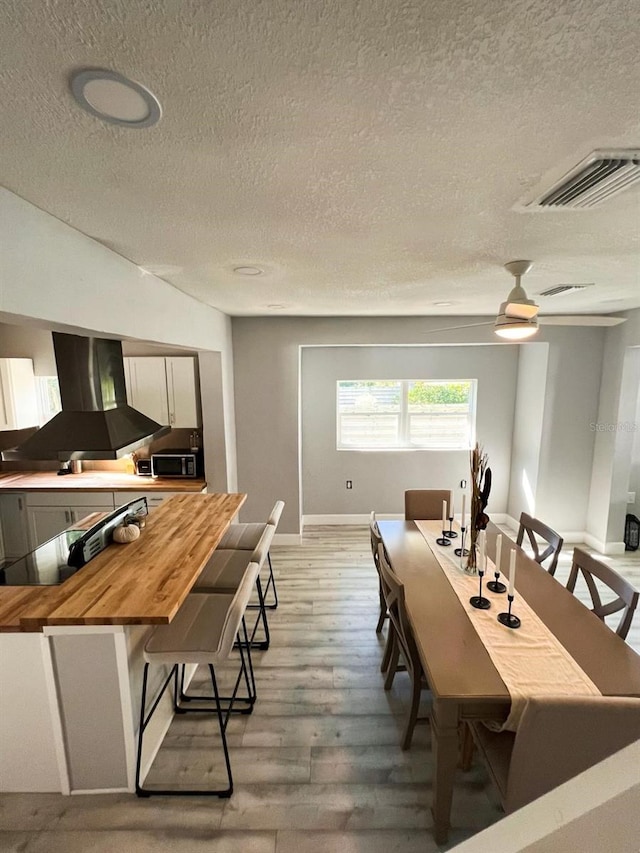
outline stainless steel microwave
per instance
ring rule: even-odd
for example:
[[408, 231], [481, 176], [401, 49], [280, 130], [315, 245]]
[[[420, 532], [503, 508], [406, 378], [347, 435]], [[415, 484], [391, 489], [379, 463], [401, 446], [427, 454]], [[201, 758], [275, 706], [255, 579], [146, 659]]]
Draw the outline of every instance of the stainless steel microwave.
[[193, 478], [197, 477], [197, 454], [192, 452], [176, 450], [177, 451], [169, 450], [151, 454], [151, 473], [152, 477], [168, 478], [172, 477], [179, 478]]

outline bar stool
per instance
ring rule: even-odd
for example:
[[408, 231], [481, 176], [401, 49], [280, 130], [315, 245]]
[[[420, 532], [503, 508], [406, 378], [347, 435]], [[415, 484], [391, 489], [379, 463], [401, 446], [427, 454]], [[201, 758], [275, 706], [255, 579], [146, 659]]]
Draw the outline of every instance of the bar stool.
[[[211, 795], [227, 798], [233, 793], [233, 782], [226, 736], [226, 728], [236, 700], [247, 703], [242, 713], [251, 713], [256, 697], [248, 638], [243, 616], [261, 566], [250, 562], [234, 594], [189, 595], [171, 623], [157, 627], [146, 642], [144, 650], [145, 664], [144, 668], [135, 781], [136, 794], [141, 797], [156, 795]], [[175, 713], [208, 712], [202, 708], [186, 708], [179, 704], [179, 697], [182, 691], [180, 670], [187, 664], [208, 666], [213, 692], [212, 697], [185, 697], [214, 702], [223, 748], [227, 778], [226, 787], [212, 789], [144, 789], [140, 783], [140, 776], [144, 733], [169, 684], [173, 681], [173, 704]], [[233, 690], [229, 697], [220, 696], [214, 667], [227, 659], [236, 641], [240, 655], [240, 666]], [[170, 666], [170, 671], [147, 714], [146, 709], [149, 669], [152, 664]], [[248, 689], [248, 697], [238, 697], [239, 686], [243, 677]]]
[[[219, 550], [237, 550], [254, 551], [258, 544], [266, 525], [272, 525], [276, 530], [285, 505], [284, 501], [279, 500], [275, 504], [266, 523], [232, 523], [228, 528], [218, 546]], [[265, 608], [270, 609], [276, 609], [278, 605], [278, 599], [277, 592], [270, 554], [268, 550], [267, 557], [269, 568], [269, 577], [266, 587], [264, 588]], [[266, 604], [266, 598], [271, 588], [273, 592], [273, 603]]]
[[[257, 563], [261, 570], [267, 557], [276, 529], [274, 525], [266, 524], [263, 528], [262, 533], [256, 546], [252, 553], [242, 549], [229, 550], [217, 548], [211, 557], [191, 589], [192, 594], [202, 593], [206, 594], [233, 593], [238, 587], [249, 563]], [[258, 596], [258, 605], [248, 605], [248, 609], [257, 608], [259, 612], [250, 634], [250, 647], [262, 650], [269, 649], [270, 637], [263, 590], [258, 572], [255, 583]], [[255, 637], [261, 622], [265, 639], [256, 641]]]

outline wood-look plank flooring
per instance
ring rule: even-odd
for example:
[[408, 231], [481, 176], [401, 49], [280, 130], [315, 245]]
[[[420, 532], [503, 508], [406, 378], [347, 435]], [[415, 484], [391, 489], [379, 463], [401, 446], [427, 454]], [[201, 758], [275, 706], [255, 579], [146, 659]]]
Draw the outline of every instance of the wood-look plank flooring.
[[[447, 849], [502, 817], [495, 794], [481, 765], [458, 777], [452, 814], [453, 829], [448, 846], [436, 848], [430, 829], [431, 754], [428, 724], [418, 724], [411, 750], [403, 753], [399, 745], [408, 696], [408, 676], [398, 673], [392, 692], [385, 693], [379, 668], [384, 641], [376, 636], [377, 584], [365, 525], [307, 528], [300, 546], [273, 546], [272, 553], [281, 604], [271, 615], [272, 648], [254, 654], [259, 699], [252, 715], [232, 718], [228, 730], [236, 793], [227, 802], [203, 797], [138, 799], [131, 795], [76, 796], [7, 794], [0, 797], [0, 850], [32, 853], [78, 853], [84, 851], [203, 853], [419, 853]], [[215, 783], [221, 771], [215, 720], [207, 714], [175, 718], [148, 778], [148, 786], [169, 782], [189, 786]], [[640, 554], [605, 559], [639, 584]], [[558, 579], [567, 575], [572, 546], [561, 557]], [[637, 623], [628, 640], [640, 651]], [[192, 689], [204, 689], [204, 677], [198, 673]]]

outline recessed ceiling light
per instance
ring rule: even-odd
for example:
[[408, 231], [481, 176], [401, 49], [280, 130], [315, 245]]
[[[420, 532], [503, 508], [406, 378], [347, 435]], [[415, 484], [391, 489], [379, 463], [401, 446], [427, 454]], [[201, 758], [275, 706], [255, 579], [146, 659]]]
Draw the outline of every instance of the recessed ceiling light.
[[267, 308], [273, 310], [282, 310], [286, 308], [286, 305], [277, 303], [279, 304], [269, 304], [268, 303]]
[[239, 275], [248, 276], [257, 276], [263, 274], [264, 270], [256, 266], [238, 266], [233, 269], [233, 272]]
[[439, 302], [435, 302], [434, 305], [436, 307], [448, 307], [454, 304], [452, 303], [454, 302], [446, 301], [441, 301]]
[[162, 113], [160, 104], [156, 97], [142, 85], [127, 78], [117, 72], [103, 69], [85, 69], [74, 73], [70, 81], [71, 90], [78, 104], [92, 115], [111, 123], [132, 128], [145, 128], [158, 123]]

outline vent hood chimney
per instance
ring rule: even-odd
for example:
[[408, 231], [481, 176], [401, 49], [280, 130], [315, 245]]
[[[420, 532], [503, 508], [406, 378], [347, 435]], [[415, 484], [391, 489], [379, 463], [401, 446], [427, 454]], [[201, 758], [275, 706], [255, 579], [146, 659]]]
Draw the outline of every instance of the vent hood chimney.
[[53, 332], [53, 341], [63, 410], [11, 453], [12, 459], [55, 459], [63, 461], [71, 459], [118, 459], [138, 449], [170, 431], [170, 427], [156, 422], [127, 404], [121, 341], [115, 340], [84, 337]]

